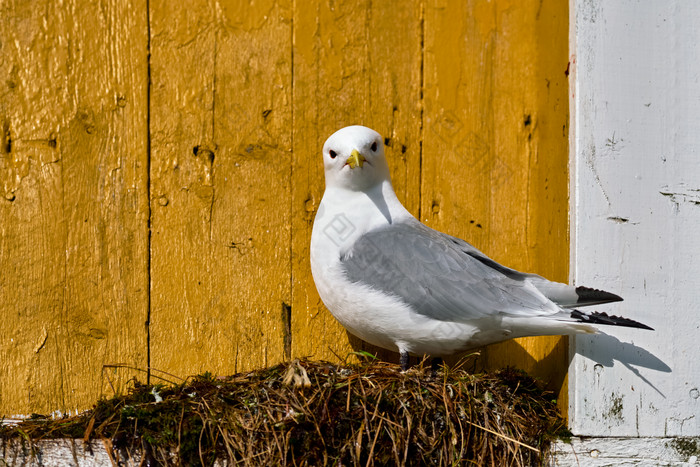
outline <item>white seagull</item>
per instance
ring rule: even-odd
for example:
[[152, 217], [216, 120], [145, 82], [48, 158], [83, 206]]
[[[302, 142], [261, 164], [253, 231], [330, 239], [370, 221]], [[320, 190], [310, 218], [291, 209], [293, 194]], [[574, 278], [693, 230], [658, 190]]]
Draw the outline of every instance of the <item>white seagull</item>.
[[598, 332], [592, 324], [605, 324], [652, 329], [633, 320], [596, 312], [583, 312], [573, 308], [623, 300], [613, 293], [550, 281], [538, 275], [519, 272], [497, 263], [465, 241], [427, 227], [405, 209], [393, 191], [380, 133], [362, 126], [350, 126], [339, 130], [328, 138], [323, 148], [326, 188], [314, 222], [310, 248], [311, 269], [320, 298], [336, 319], [352, 334], [376, 346], [399, 352], [402, 369], [407, 370], [410, 354], [444, 357], [477, 347], [516, 337]]

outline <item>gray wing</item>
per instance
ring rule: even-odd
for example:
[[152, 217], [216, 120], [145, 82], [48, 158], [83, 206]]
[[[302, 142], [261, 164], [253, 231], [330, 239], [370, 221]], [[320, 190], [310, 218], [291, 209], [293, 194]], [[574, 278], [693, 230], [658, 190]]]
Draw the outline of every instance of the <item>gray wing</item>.
[[348, 278], [387, 293], [397, 296], [419, 313], [439, 320], [462, 321], [484, 317], [498, 313], [519, 316], [551, 315], [562, 310], [548, 299], [527, 280], [529, 275], [504, 267], [487, 257], [467, 242], [434, 230], [415, 220], [411, 222], [396, 223], [369, 232], [360, 237], [349, 250], [341, 254], [341, 263]]

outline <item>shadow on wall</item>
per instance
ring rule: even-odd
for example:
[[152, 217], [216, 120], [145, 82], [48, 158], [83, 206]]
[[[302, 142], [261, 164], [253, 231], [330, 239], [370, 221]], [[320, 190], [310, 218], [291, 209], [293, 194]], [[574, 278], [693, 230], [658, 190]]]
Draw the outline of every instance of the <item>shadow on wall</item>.
[[616, 361], [624, 366], [663, 397], [667, 397], [661, 391], [639, 372], [639, 367], [666, 373], [672, 372], [671, 368], [663, 361], [647, 350], [632, 343], [622, 342], [614, 336], [602, 333], [590, 336], [584, 335], [577, 336], [576, 346], [579, 350], [579, 354], [605, 367], [613, 367]]

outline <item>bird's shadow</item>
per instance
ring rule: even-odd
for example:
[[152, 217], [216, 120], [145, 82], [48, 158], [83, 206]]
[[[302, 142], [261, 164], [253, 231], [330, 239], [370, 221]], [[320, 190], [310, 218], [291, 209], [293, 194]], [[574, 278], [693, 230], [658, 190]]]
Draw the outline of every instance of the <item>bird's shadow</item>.
[[662, 360], [646, 349], [630, 342], [623, 342], [614, 336], [602, 332], [598, 334], [589, 336], [583, 335], [576, 336], [575, 347], [577, 353], [602, 366], [611, 368], [618, 362], [629, 370], [663, 397], [666, 397], [654, 384], [641, 374], [638, 368], [644, 368], [665, 373], [671, 373], [672, 369]]
[[[498, 369], [508, 366], [519, 368], [541, 381], [545, 389], [558, 394], [565, 383], [569, 366], [573, 357], [567, 336], [557, 336], [557, 342], [539, 359], [534, 358], [531, 352], [523, 345], [524, 339], [511, 340], [487, 346], [468, 353], [476, 357], [467, 360], [461, 355], [446, 359], [446, 363], [452, 366], [466, 362], [466, 369], [473, 372]], [[611, 335], [601, 332], [595, 335], [579, 335], [575, 337], [577, 353], [605, 367], [613, 367], [616, 362], [624, 366], [663, 397], [666, 397], [655, 385], [639, 372], [638, 368], [644, 368], [666, 373], [672, 372], [671, 368], [662, 360], [646, 349], [630, 342], [623, 342]], [[379, 360], [395, 363], [399, 362], [399, 354], [369, 344], [348, 333], [349, 340], [354, 350], [361, 350], [376, 355]], [[410, 363], [417, 364], [421, 359], [413, 356]]]
[[626, 366], [630, 365], [632, 366], [645, 368], [667, 373], [673, 371], [668, 365], [649, 351], [644, 348], [629, 342], [622, 342], [616, 337], [602, 332], [598, 334], [589, 336], [581, 335], [576, 337], [576, 345], [578, 353], [604, 366], [609, 367], [614, 366], [614, 362], [617, 361]]

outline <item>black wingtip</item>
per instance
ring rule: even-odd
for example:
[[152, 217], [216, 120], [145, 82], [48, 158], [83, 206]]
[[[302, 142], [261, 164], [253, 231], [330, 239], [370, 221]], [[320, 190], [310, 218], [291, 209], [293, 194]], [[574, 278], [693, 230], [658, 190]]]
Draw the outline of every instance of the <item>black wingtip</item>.
[[607, 303], [623, 301], [623, 298], [615, 294], [600, 290], [582, 286], [578, 286], [575, 290], [578, 297], [577, 305], [581, 306]]
[[654, 329], [646, 325], [630, 319], [598, 312], [584, 313], [578, 310], [572, 310], [570, 317], [580, 322], [591, 324], [613, 325], [620, 326], [651, 330], [653, 331]]

